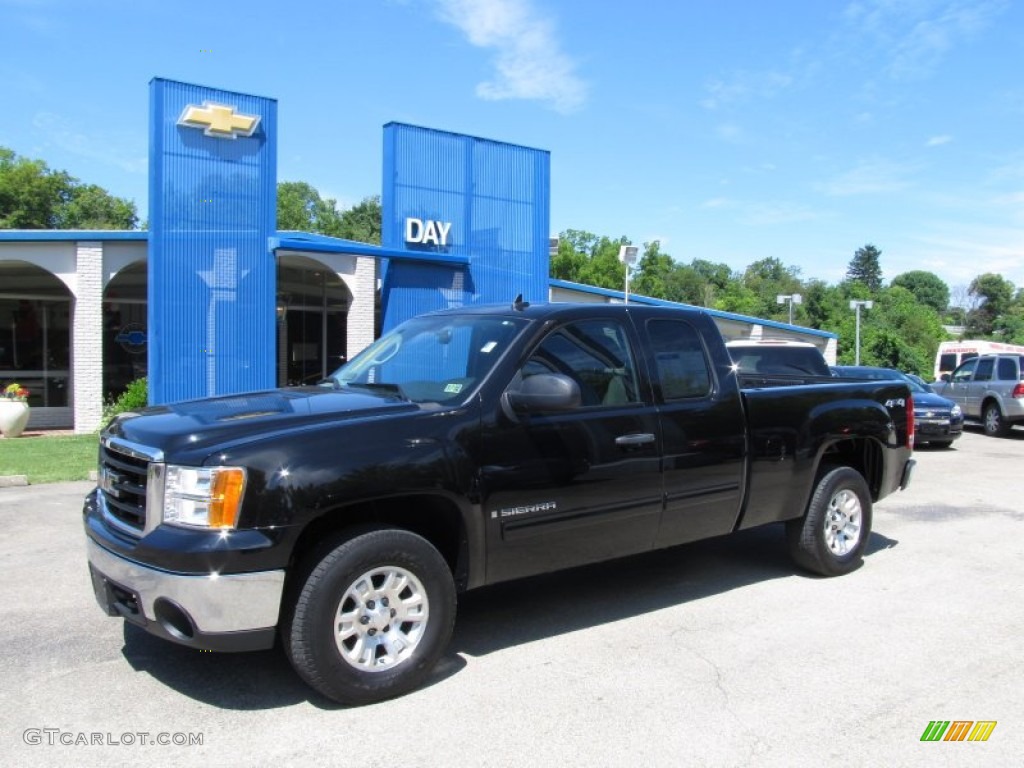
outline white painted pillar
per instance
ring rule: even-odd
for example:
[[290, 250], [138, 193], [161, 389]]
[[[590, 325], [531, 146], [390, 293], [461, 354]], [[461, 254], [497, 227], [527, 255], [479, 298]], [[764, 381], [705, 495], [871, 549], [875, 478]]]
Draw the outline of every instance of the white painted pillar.
[[99, 242], [78, 242], [76, 246], [77, 288], [73, 303], [73, 325], [71, 359], [74, 429], [77, 434], [86, 434], [95, 431], [100, 424], [103, 406], [102, 312], [103, 276], [103, 244]]

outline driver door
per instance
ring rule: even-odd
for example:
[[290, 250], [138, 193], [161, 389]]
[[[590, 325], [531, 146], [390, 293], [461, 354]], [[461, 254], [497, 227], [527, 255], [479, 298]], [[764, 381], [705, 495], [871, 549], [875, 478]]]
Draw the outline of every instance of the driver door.
[[660, 465], [660, 438], [657, 414], [647, 386], [638, 373], [631, 330], [617, 319], [584, 319], [554, 328], [534, 348], [510, 385], [537, 373], [560, 373], [573, 379], [581, 392], [578, 407], [555, 412], [496, 413], [492, 424], [484, 428], [479, 452], [481, 503], [486, 520], [488, 545], [488, 582], [496, 582], [651, 549], [661, 513], [663, 492]]

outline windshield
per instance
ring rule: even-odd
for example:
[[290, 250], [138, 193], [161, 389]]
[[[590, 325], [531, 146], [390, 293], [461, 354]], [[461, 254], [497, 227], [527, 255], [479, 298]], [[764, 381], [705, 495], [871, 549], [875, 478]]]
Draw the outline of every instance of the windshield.
[[439, 315], [415, 318], [404, 323], [379, 339], [331, 375], [325, 383], [344, 388], [380, 390], [414, 402], [454, 403], [462, 401], [484, 378], [526, 324], [523, 319], [480, 315]]

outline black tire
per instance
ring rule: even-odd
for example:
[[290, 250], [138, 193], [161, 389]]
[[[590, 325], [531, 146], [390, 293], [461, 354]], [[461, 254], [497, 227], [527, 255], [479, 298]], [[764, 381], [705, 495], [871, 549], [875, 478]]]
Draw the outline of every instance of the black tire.
[[456, 594], [452, 574], [443, 557], [427, 540], [406, 530], [383, 529], [360, 533], [319, 551], [322, 556], [307, 565], [307, 576], [295, 587], [292, 611], [282, 633], [286, 653], [297, 672], [307, 684], [332, 700], [347, 705], [365, 705], [403, 694], [421, 685], [449, 644], [456, 613]]
[[949, 449], [952, 445], [954, 441], [931, 441], [928, 445], [941, 449]]
[[997, 403], [990, 402], [985, 405], [983, 412], [983, 426], [986, 435], [994, 437], [1004, 437], [1009, 434], [1011, 426], [1004, 418]]
[[804, 517], [787, 521], [787, 538], [791, 557], [802, 568], [821, 575], [834, 576], [848, 573], [859, 567], [871, 531], [872, 505], [869, 489], [862, 475], [852, 468], [829, 466], [822, 469]]

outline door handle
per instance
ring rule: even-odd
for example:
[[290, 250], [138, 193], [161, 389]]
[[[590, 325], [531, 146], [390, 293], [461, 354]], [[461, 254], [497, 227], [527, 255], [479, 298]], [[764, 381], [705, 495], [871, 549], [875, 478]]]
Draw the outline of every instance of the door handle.
[[615, 445], [622, 447], [629, 447], [655, 442], [655, 435], [651, 433], [634, 433], [632, 434], [622, 435], [615, 438]]

